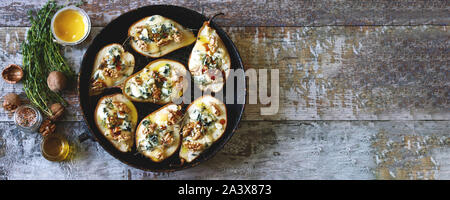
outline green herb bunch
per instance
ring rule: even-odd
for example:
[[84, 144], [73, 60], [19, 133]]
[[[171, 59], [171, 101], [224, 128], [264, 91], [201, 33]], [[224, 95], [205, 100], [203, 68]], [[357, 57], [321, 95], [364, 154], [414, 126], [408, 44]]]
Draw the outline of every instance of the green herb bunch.
[[58, 6], [55, 1], [51, 0], [41, 9], [34, 15], [32, 11], [28, 12], [31, 24], [31, 26], [27, 33], [26, 39], [22, 44], [21, 50], [23, 55], [24, 83], [24, 90], [31, 103], [37, 107], [48, 116], [52, 116], [52, 113], [49, 107], [53, 103], [60, 103], [67, 107], [67, 103], [60, 94], [52, 91], [48, 88], [46, 80], [49, 73], [53, 71], [60, 71], [68, 78], [69, 82], [73, 82], [75, 79], [75, 73], [67, 64], [64, 57], [61, 54], [61, 46], [54, 42], [53, 36], [51, 30], [51, 20], [57, 10], [58, 10], [63, 6]]

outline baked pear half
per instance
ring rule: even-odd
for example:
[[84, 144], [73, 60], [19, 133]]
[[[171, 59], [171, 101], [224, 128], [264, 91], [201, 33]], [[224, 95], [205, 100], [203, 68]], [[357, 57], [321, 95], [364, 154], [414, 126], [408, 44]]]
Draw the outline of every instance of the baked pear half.
[[135, 64], [135, 60], [134, 56], [130, 53], [125, 51], [123, 47], [119, 44], [114, 43], [108, 45], [104, 47], [97, 53], [94, 64], [93, 69], [90, 80], [89, 95], [97, 95], [101, 93], [105, 88], [116, 87], [120, 87], [124, 80], [130, 76], [133, 72]]
[[207, 149], [224, 134], [227, 124], [227, 111], [224, 103], [208, 94], [197, 99], [188, 106], [185, 118], [183, 122], [182, 133], [183, 137], [179, 156], [187, 162], [190, 162], [197, 158], [203, 151]]
[[195, 84], [203, 91], [209, 90], [215, 92], [217, 92], [221, 90], [230, 73], [231, 62], [229, 53], [223, 42], [217, 33], [215, 29], [211, 28], [210, 21], [206, 21], [199, 31], [196, 42], [191, 53], [188, 63], [189, 70], [191, 73]]
[[155, 15], [141, 19], [135, 23], [128, 29], [128, 34], [131, 39], [130, 42], [133, 49], [137, 52], [145, 56], [155, 58], [163, 56], [180, 48], [185, 47], [195, 42], [195, 36], [192, 32], [173, 20], [159, 15]]
[[134, 141], [134, 132], [137, 124], [138, 114], [136, 108], [131, 101], [127, 99], [124, 95], [120, 94], [115, 94], [111, 95], [105, 96], [100, 99], [95, 110], [95, 122], [98, 129], [118, 150], [122, 152], [126, 152], [130, 151], [133, 145]]
[[160, 162], [174, 154], [178, 149], [180, 145], [180, 136], [181, 124], [179, 123], [182, 118], [181, 106], [172, 103], [164, 106], [156, 111], [151, 113], [142, 120], [137, 128], [136, 135], [136, 143], [138, 152], [156, 162]]
[[183, 78], [187, 73], [185, 66], [179, 62], [167, 59], [159, 59], [149, 63], [148, 65], [138, 72], [128, 78], [124, 83], [122, 90], [123, 94], [132, 101], [141, 102], [150, 102], [162, 105], [169, 103], [176, 99], [181, 97], [187, 88], [188, 80]]

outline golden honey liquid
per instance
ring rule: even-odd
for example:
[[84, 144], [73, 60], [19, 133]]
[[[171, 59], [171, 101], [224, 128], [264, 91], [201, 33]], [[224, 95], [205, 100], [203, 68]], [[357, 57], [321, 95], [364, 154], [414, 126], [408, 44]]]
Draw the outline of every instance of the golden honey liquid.
[[83, 38], [86, 32], [86, 26], [83, 15], [81, 14], [77, 11], [68, 9], [61, 12], [55, 17], [53, 28], [54, 28], [55, 35], [60, 39], [66, 42], [74, 42], [78, 41]]
[[70, 148], [69, 145], [68, 141], [62, 136], [57, 134], [52, 134], [50, 135], [45, 137], [42, 143], [41, 148], [42, 154], [47, 160], [54, 161], [62, 161], [66, 159], [68, 157]]

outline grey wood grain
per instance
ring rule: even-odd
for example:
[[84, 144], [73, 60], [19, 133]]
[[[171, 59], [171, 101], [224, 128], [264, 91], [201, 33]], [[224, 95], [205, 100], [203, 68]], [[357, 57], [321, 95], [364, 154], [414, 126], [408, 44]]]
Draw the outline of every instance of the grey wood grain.
[[[89, 13], [94, 26], [103, 26], [116, 17], [125, 12], [147, 5], [170, 4], [189, 8], [209, 16], [222, 12], [227, 15], [216, 20], [222, 26], [313, 26], [336, 25], [421, 25], [425, 24], [448, 25], [450, 21], [450, 6], [448, 1], [442, 0], [431, 0], [427, 1], [417, 0], [402, 0], [398, 1], [382, 0], [361, 1], [343, 0], [322, 1], [318, 0], [294, 0], [242, 1], [238, 0], [224, 1], [202, 1], [180, 0], [157, 0], [135, 1], [87, 0], [85, 5], [81, 7]], [[35, 10], [43, 6], [46, 1], [36, 0], [8, 0], [0, 2], [0, 26], [28, 26], [30, 21], [25, 17], [28, 10]], [[66, 4], [66, 0], [59, 0], [59, 4]]]
[[[280, 70], [280, 109], [278, 114], [271, 116], [261, 116], [259, 110], [266, 105], [247, 105], [243, 120], [237, 132], [219, 153], [210, 160], [194, 168], [172, 173], [151, 173], [132, 168], [113, 158], [98, 143], [89, 140], [80, 144], [76, 138], [88, 129], [82, 120], [75, 89], [66, 90], [64, 95], [70, 104], [62, 122], [57, 122], [57, 132], [68, 137], [72, 145], [70, 159], [62, 163], [49, 162], [41, 156], [39, 146], [42, 139], [40, 135], [20, 132], [16, 129], [6, 111], [0, 110], [0, 180], [25, 179], [450, 179], [450, 121], [448, 63], [450, 9], [449, 2], [440, 0], [426, 1], [389, 1], [385, 0], [367, 1], [330, 1], [325, 4], [321, 1], [195, 1], [176, 0], [140, 1], [88, 1], [83, 8], [89, 13], [94, 26], [103, 26], [122, 13], [145, 5], [158, 4], [171, 4], [184, 6], [209, 15], [224, 11], [227, 15], [216, 20], [230, 36], [240, 51], [246, 68]], [[25, 14], [30, 9], [37, 10], [47, 1], [0, 1], [0, 67], [15, 63], [21, 64], [20, 44], [24, 37], [29, 22]], [[72, 67], [78, 72], [84, 51], [102, 27], [94, 27], [88, 40], [81, 45], [65, 48], [64, 53]], [[7, 84], [2, 80], [0, 84], [0, 95], [10, 92], [20, 93], [24, 97], [21, 83], [14, 85]]]
[[131, 168], [115, 159], [102, 149], [98, 143], [89, 140], [79, 144], [75, 138], [85, 130], [83, 122], [67, 122], [58, 124], [57, 132], [66, 135], [71, 141], [73, 150], [70, 160], [60, 163], [47, 161], [41, 156], [39, 148], [41, 137], [37, 134], [23, 133], [14, 128], [12, 123], [0, 123], [0, 179], [450, 179], [450, 123], [446, 121], [356, 121], [350, 122], [340, 121], [264, 122], [255, 121], [251, 122], [243, 122], [237, 132], [219, 153], [210, 160], [191, 169], [170, 173], [151, 173]]

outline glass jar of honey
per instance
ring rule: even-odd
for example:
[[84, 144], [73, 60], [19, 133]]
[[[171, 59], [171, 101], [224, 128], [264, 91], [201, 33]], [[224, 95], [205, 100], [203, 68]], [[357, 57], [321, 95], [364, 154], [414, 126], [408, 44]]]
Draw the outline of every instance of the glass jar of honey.
[[73, 6], [68, 6], [57, 11], [52, 19], [51, 24], [51, 28], [53, 35], [58, 43], [65, 45], [74, 45], [78, 44], [82, 42], [86, 39], [89, 34], [91, 25], [89, 17], [85, 11], [77, 7]]
[[65, 137], [59, 134], [55, 133], [45, 136], [41, 144], [41, 150], [43, 157], [50, 161], [61, 161], [66, 160], [68, 156], [70, 151], [70, 147], [69, 143]]

